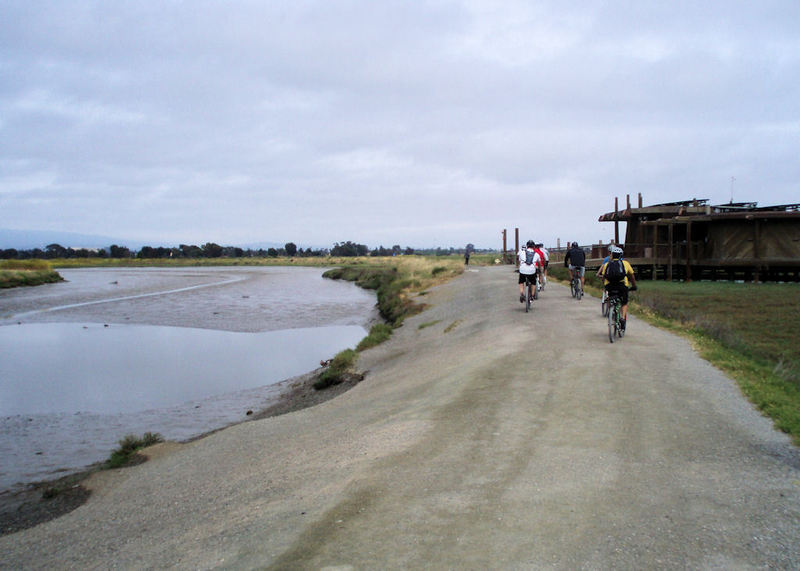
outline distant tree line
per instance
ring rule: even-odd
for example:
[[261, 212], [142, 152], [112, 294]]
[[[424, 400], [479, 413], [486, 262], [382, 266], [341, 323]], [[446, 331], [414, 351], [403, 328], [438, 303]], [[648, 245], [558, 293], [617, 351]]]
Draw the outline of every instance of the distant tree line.
[[56, 243], [47, 245], [44, 249], [38, 248], [26, 250], [8, 249], [0, 249], [0, 259], [54, 259], [98, 257], [103, 258], [134, 258], [147, 259], [170, 258], [193, 258], [292, 257], [320, 257], [329, 256], [344, 257], [367, 256], [392, 256], [422, 254], [446, 255], [463, 253], [463, 249], [449, 249], [421, 250], [395, 245], [387, 249], [383, 245], [371, 250], [368, 246], [350, 241], [340, 243], [336, 242], [331, 249], [300, 248], [293, 242], [286, 243], [283, 248], [251, 249], [221, 245], [209, 242], [201, 246], [182, 244], [177, 247], [165, 247], [143, 246], [137, 251], [124, 246], [113, 244], [107, 248], [90, 249], [65, 247]]

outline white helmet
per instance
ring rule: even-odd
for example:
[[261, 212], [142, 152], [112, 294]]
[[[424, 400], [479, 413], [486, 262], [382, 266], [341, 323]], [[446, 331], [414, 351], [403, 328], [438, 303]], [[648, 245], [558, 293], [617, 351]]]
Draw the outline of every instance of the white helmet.
[[610, 252], [612, 255], [617, 254], [621, 256], [623, 254], [623, 250], [619, 247], [615, 245], [614, 245], [610, 247]]

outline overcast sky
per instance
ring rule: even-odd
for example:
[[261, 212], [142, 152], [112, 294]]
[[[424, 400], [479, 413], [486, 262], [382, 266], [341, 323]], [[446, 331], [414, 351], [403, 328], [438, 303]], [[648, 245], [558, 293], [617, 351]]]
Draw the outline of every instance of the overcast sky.
[[500, 247], [502, 228], [553, 246], [557, 239], [593, 242], [613, 236], [613, 225], [596, 222], [599, 215], [613, 209], [614, 197], [643, 193], [645, 204], [699, 198], [779, 204], [800, 201], [800, 7], [798, 0], [637, 2], [320, 0], [212, 1], [1, 1], [0, 6], [0, 228], [71, 231], [150, 241], [155, 245], [215, 242], [225, 245], [270, 241], [322, 246], [349, 240], [369, 245]]

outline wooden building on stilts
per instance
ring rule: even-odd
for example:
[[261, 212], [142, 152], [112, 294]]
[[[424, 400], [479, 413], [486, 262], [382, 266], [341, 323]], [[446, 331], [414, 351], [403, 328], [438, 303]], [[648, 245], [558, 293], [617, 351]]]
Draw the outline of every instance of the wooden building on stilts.
[[[691, 280], [800, 281], [800, 204], [791, 204], [759, 207], [756, 202], [709, 205], [707, 199], [698, 199], [647, 206], [642, 206], [642, 197], [639, 193], [638, 206], [632, 207], [628, 195], [625, 208], [621, 210], [615, 198], [615, 210], [602, 215], [598, 220], [615, 223], [615, 242], [623, 246], [625, 258], [634, 265], [637, 275], [646, 279]], [[626, 222], [624, 245], [619, 240], [619, 222]]]

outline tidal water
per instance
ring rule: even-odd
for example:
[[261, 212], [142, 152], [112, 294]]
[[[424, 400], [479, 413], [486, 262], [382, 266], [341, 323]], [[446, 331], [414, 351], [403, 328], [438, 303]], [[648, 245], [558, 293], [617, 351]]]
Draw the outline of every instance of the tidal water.
[[61, 271], [68, 282], [0, 292], [0, 493], [26, 483], [53, 478], [105, 459], [124, 435], [158, 431], [169, 440], [185, 440], [245, 419], [247, 412], [268, 405], [278, 395], [277, 382], [310, 371], [342, 349], [355, 346], [376, 316], [374, 294], [347, 283], [324, 280], [320, 268], [231, 268], [151, 269], [93, 269]]

